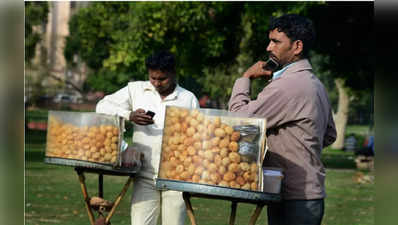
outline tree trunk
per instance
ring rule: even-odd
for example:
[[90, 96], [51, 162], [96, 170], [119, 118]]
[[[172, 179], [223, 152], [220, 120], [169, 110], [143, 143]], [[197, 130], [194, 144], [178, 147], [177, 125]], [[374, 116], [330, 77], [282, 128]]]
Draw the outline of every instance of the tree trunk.
[[345, 133], [348, 117], [349, 106], [350, 100], [348, 95], [347, 90], [344, 84], [344, 80], [339, 78], [334, 80], [337, 88], [339, 97], [338, 102], [338, 106], [337, 113], [333, 115], [336, 127], [337, 133], [337, 138], [336, 140], [331, 147], [335, 149], [342, 149], [344, 146], [344, 141]]

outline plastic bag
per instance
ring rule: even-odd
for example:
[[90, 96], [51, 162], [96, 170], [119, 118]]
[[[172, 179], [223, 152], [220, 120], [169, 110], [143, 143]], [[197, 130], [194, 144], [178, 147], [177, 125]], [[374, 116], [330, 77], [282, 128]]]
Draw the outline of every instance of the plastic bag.
[[245, 142], [254, 143], [258, 137], [260, 132], [259, 131], [259, 127], [255, 125], [235, 125], [237, 126], [233, 126], [233, 128], [235, 131], [239, 131], [241, 136], [240, 141]]
[[134, 149], [130, 147], [123, 151], [121, 156], [122, 158], [122, 167], [129, 168], [141, 168], [143, 164], [144, 156], [144, 154], [135, 150], [135, 149]]

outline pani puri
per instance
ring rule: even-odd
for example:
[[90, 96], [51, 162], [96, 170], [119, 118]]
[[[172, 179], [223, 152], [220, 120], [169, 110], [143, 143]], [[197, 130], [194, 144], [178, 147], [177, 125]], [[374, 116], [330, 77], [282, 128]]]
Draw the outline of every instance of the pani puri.
[[246, 182], [243, 177], [239, 176], [236, 178], [236, 182], [241, 186], [245, 184]]
[[258, 168], [257, 164], [254, 162], [252, 164], [251, 162], [250, 168], [252, 169], [250, 169], [252, 173], [256, 173]]
[[230, 171], [235, 173], [239, 171], [239, 165], [236, 163], [232, 163], [228, 165], [228, 171]]
[[214, 119], [214, 123], [213, 121], [215, 127], [220, 127], [221, 123], [221, 118], [219, 117], [215, 117]]
[[201, 180], [208, 181], [210, 179], [210, 175], [209, 171], [206, 171], [206, 170], [202, 172], [201, 176]]
[[177, 165], [176, 170], [174, 170], [178, 173], [182, 173], [184, 170], [184, 166], [182, 165]]
[[213, 173], [217, 171], [217, 165], [214, 163], [210, 163], [207, 168], [209, 169], [207, 170], [211, 173]]
[[190, 126], [192, 127], [196, 127], [200, 124], [199, 123], [196, 119], [192, 118], [189, 122]]
[[220, 153], [219, 152], [220, 156], [224, 158], [228, 156], [229, 152], [227, 148], [221, 148]]
[[202, 142], [198, 141], [193, 144], [193, 145], [196, 150], [201, 150], [202, 148]]
[[196, 183], [199, 183], [200, 179], [200, 176], [196, 174], [192, 176], [192, 181]]
[[209, 160], [212, 161], [214, 160], [214, 153], [212, 151], [208, 150], [204, 152], [204, 157]]
[[237, 182], [233, 180], [234, 181], [230, 181], [229, 183], [230, 187], [234, 188], [238, 188], [239, 190], [240, 186]]
[[237, 142], [233, 141], [231, 142], [230, 142], [228, 146], [229, 150], [234, 151], [232, 152], [237, 152], [239, 148], [239, 146]]
[[226, 167], [222, 165], [220, 167], [219, 165], [218, 172], [220, 175], [224, 175], [227, 171]]
[[196, 151], [195, 147], [189, 146], [187, 149], [188, 154], [192, 156], [196, 155]]
[[210, 181], [214, 182], [215, 185], [217, 183], [220, 182], [221, 178], [219, 174], [215, 173], [211, 173], [210, 176]]
[[235, 152], [230, 152], [228, 156], [231, 161], [231, 162], [240, 163], [240, 156], [239, 154]]
[[222, 139], [221, 139], [218, 146], [220, 147], [218, 148], [223, 148], [228, 147], [229, 143], [230, 143], [229, 139], [225, 138], [224, 138]]
[[222, 165], [222, 157], [218, 154], [217, 153], [214, 157], [214, 161], [215, 165], [219, 166]]
[[236, 175], [232, 172], [229, 171], [227, 172], [223, 175], [223, 180], [228, 182], [234, 180], [236, 177]]
[[199, 175], [199, 176], [203, 173], [204, 169], [202, 166], [200, 166], [196, 168], [194, 173], [197, 175]]
[[249, 171], [251, 167], [250, 166], [247, 162], [241, 162], [239, 165], [241, 170], [244, 171]]
[[227, 166], [231, 163], [231, 162], [230, 158], [226, 157], [222, 159], [222, 165]]
[[186, 132], [187, 136], [193, 137], [192, 136], [196, 133], [196, 131], [194, 127], [189, 127]]
[[220, 186], [229, 187], [229, 183], [223, 180], [219, 182], [218, 185]]
[[217, 146], [219, 145], [220, 139], [219, 137], [215, 137], [210, 140], [211, 144], [212, 147]]
[[230, 137], [231, 141], [233, 141], [237, 142], [240, 138], [240, 132], [236, 131], [234, 131], [233, 133], [232, 131], [231, 138]]
[[222, 138], [226, 135], [226, 131], [225, 133], [224, 129], [220, 128], [216, 128], [214, 131], [214, 135], [217, 137]]
[[250, 190], [251, 186], [250, 183], [246, 183], [242, 186], [240, 187], [243, 189]]
[[180, 176], [181, 176], [181, 179], [185, 180], [191, 177], [189, 173], [187, 171], [183, 171]]

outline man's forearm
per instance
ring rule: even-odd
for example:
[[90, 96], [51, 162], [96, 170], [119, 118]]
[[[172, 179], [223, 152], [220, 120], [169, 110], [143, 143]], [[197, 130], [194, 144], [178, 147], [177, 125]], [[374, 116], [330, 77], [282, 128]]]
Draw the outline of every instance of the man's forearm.
[[112, 102], [105, 98], [103, 99], [97, 103], [96, 108], [96, 112], [98, 113], [102, 113], [110, 115], [115, 115], [120, 116], [128, 120], [129, 120], [130, 115], [131, 111], [129, 110], [127, 110], [121, 107], [117, 104]]
[[247, 105], [247, 104], [250, 100], [250, 79], [245, 77], [241, 77], [236, 80], [233, 87], [230, 100], [229, 101], [229, 110], [235, 112], [240, 111], [242, 107], [242, 106]]

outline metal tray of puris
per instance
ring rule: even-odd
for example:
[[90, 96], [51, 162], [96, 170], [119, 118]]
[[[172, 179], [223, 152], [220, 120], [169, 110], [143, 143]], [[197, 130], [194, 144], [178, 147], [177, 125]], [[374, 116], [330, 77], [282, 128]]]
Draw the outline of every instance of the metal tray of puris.
[[156, 188], [159, 190], [172, 190], [176, 191], [187, 192], [195, 194], [201, 194], [218, 198], [228, 199], [246, 202], [280, 202], [281, 198], [280, 194], [268, 193], [263, 192], [246, 190], [234, 188], [218, 186], [215, 185], [203, 184], [189, 182], [174, 180], [169, 180], [157, 178], [156, 181]]
[[108, 171], [112, 172], [123, 173], [134, 174], [139, 172], [141, 168], [139, 167], [126, 168], [124, 167], [114, 167], [111, 165], [103, 163], [92, 162], [84, 161], [85, 160], [68, 159], [53, 157], [45, 157], [44, 162], [50, 164], [58, 165], [62, 165], [76, 167], [82, 167], [92, 169], [99, 169]]

